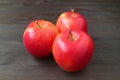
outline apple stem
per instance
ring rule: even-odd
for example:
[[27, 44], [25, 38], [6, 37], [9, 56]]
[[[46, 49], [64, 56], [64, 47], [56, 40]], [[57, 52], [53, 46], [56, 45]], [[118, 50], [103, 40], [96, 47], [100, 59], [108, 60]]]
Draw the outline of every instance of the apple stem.
[[70, 36], [70, 40], [74, 41], [74, 37], [73, 37], [70, 29], [69, 28], [68, 32]]
[[75, 9], [71, 9], [71, 12], [75, 12]]
[[77, 15], [76, 14], [76, 10], [75, 9], [71, 9], [72, 15], [72, 17], [76, 17]]
[[40, 23], [39, 25], [38, 21], [35, 21], [35, 22], [39, 28], [41, 28]]

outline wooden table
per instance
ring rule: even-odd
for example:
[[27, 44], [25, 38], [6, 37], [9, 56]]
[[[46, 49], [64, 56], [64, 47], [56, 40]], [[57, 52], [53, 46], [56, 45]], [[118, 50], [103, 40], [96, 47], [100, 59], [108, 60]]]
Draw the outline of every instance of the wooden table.
[[[0, 80], [120, 80], [120, 0], [68, 0], [0, 0]], [[23, 44], [22, 39], [23, 33], [25, 29], [29, 22], [36, 19], [42, 19], [49, 20], [55, 23], [58, 17], [62, 12], [68, 11], [72, 8], [78, 9], [78, 13], [79, 12], [84, 15], [87, 20], [89, 29], [89, 33], [92, 37], [94, 39], [95, 49], [93, 57], [89, 65], [82, 71], [75, 73], [68, 73], [59, 68], [55, 62], [52, 56], [46, 59], [39, 60], [34, 58], [30, 55], [28, 53], [24, 47]]]

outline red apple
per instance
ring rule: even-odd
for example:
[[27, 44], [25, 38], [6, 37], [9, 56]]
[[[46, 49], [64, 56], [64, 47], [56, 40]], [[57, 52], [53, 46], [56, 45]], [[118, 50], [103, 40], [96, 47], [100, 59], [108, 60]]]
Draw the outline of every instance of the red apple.
[[35, 57], [40, 58], [48, 57], [51, 53], [52, 47], [53, 42], [58, 33], [58, 31], [54, 24], [51, 23], [51, 22], [43, 20], [37, 20], [33, 21], [29, 24], [24, 33], [23, 38], [23, 42], [25, 47], [30, 54]]
[[58, 18], [58, 19], [56, 23], [56, 27], [58, 28], [59, 32], [60, 32], [70, 29], [75, 29], [82, 30], [86, 32], [87, 32], [87, 24], [86, 20], [82, 15], [77, 12], [76, 13], [73, 9], [69, 12], [65, 12], [61, 14]]
[[83, 69], [87, 66], [90, 61], [91, 60], [94, 48], [93, 40], [91, 38], [88, 34], [83, 31], [75, 30], [67, 30], [69, 31], [60, 32], [62, 33], [58, 34], [53, 43], [52, 52], [53, 50], [53, 56], [57, 64], [64, 70], [68, 72], [75, 72], [79, 71]]

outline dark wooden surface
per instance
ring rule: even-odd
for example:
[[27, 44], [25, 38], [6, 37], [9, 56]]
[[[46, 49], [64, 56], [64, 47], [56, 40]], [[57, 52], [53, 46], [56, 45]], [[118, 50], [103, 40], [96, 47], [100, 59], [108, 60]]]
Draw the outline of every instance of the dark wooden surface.
[[[120, 80], [120, 0], [0, 0], [0, 80]], [[83, 14], [87, 20], [89, 29], [89, 33], [92, 37], [94, 39], [95, 49], [93, 57], [89, 65], [83, 71], [76, 73], [69, 73], [65, 72], [57, 66], [52, 56], [46, 59], [39, 60], [34, 58], [28, 54], [28, 53], [24, 48], [22, 40], [22, 36], [25, 29], [28, 24], [31, 20], [38, 19], [43, 19], [52, 21], [54, 23], [56, 22], [57, 18], [62, 12], [70, 10], [72, 8], [77, 8], [81, 14]]]

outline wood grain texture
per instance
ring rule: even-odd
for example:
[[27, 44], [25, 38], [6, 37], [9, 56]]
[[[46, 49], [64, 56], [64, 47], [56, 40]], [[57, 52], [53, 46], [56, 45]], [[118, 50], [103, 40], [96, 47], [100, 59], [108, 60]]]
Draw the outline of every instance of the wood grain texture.
[[[0, 0], [0, 80], [120, 80], [120, 1], [118, 0], [65, 0]], [[49, 20], [55, 23], [58, 17], [61, 13], [69, 10], [71, 9], [74, 8], [78, 10], [82, 15], [84, 15], [87, 20], [89, 29], [89, 33], [92, 37], [94, 39], [95, 49], [93, 57], [90, 63], [84, 70], [77, 73], [69, 73], [65, 72], [58, 67], [54, 60], [52, 56], [46, 59], [36, 59], [29, 55], [27, 51], [25, 49], [23, 45], [22, 39], [23, 33], [26, 27], [30, 21], [38, 19], [42, 19]]]

